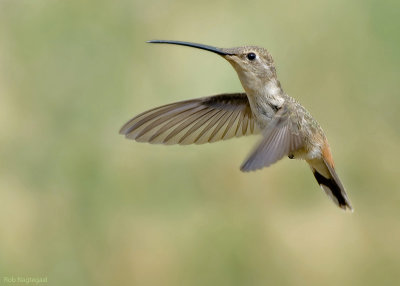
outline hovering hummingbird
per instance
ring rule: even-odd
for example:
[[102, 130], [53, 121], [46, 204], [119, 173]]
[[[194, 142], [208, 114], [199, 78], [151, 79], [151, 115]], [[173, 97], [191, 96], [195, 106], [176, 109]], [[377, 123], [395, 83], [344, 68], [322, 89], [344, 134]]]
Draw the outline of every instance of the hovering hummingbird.
[[305, 108], [284, 92], [277, 78], [275, 65], [271, 55], [266, 49], [254, 46], [248, 46], [232, 48], [219, 48], [201, 44], [178, 41], [154, 40], [147, 43], [175, 44], [192, 47], [209, 51], [218, 54], [227, 60], [236, 71], [244, 89], [245, 93], [222, 94], [178, 102], [151, 109], [136, 116], [129, 121], [121, 128], [120, 133], [133, 140], [158, 144], [200, 144], [253, 134], [262, 134], [261, 141], [241, 166], [241, 171], [246, 172], [267, 167], [286, 156], [292, 159], [299, 159], [304, 160], [309, 164], [317, 182], [326, 193], [340, 208], [353, 210], [344, 188], [335, 170], [334, 163], [327, 139], [321, 127]]

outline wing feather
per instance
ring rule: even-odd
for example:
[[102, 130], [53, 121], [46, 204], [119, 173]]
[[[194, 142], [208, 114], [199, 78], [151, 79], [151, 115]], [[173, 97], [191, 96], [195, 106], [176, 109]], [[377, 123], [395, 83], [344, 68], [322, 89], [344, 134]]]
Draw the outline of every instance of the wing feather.
[[235, 123], [238, 119], [240, 112], [238, 109], [237, 111], [233, 112], [228, 123], [223, 135], [223, 139], [227, 139], [235, 136], [236, 132], [236, 129], [233, 127]]
[[221, 132], [222, 134], [224, 130], [221, 131], [222, 127], [227, 123], [227, 121], [232, 114], [233, 113], [229, 111], [225, 111], [225, 112], [214, 129], [212, 133], [209, 138], [210, 143], [211, 142], [214, 142], [219, 140], [223, 138], [220, 135]]
[[285, 107], [278, 111], [273, 120], [263, 133], [263, 138], [260, 143], [241, 166], [241, 171], [251, 171], [266, 167], [274, 163], [290, 153], [302, 148], [303, 144], [303, 140], [296, 124], [296, 116], [291, 114], [286, 105]]
[[207, 121], [208, 123], [203, 129], [195, 140], [196, 145], [197, 144], [201, 144], [204, 143], [209, 142], [210, 135], [208, 134], [210, 130], [212, 130], [213, 126], [214, 128], [216, 124], [220, 119], [223, 115], [223, 113], [220, 109], [214, 116]]
[[121, 128], [120, 133], [131, 139], [141, 142], [147, 142], [157, 144], [202, 144], [208, 142], [213, 142], [246, 135], [259, 133], [260, 131], [254, 117], [246, 93], [236, 93], [234, 94], [224, 94], [191, 100], [174, 103], [155, 108], [140, 114], [130, 120]]

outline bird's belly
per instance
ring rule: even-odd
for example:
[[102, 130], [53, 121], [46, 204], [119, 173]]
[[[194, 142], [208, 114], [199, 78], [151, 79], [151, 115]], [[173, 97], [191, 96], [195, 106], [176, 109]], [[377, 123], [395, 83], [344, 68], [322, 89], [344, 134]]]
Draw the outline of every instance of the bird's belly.
[[317, 145], [312, 145], [306, 144], [306, 146], [297, 150], [296, 150], [290, 154], [293, 159], [307, 160], [307, 161], [321, 158], [322, 153], [321, 152], [321, 146]]
[[303, 148], [300, 149], [295, 151], [293, 151], [290, 155], [290, 156], [292, 159], [307, 160], [308, 156], [308, 152]]

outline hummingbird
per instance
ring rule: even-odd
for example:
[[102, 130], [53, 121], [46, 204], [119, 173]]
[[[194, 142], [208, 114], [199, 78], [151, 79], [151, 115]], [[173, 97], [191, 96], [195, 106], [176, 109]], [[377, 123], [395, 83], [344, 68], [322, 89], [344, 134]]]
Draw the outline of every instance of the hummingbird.
[[144, 112], [132, 118], [120, 129], [120, 133], [133, 140], [150, 143], [172, 145], [201, 144], [254, 134], [261, 134], [261, 140], [242, 164], [239, 170], [246, 172], [257, 170], [271, 165], [286, 156], [292, 159], [305, 160], [309, 165], [318, 184], [333, 201], [336, 205], [344, 210], [354, 211], [344, 188], [335, 170], [335, 166], [329, 144], [323, 130], [318, 123], [302, 105], [284, 92], [278, 79], [275, 64], [271, 55], [266, 49], [255, 46], [247, 46], [231, 48], [219, 48], [207, 45], [181, 41], [153, 40], [148, 43], [181, 45], [200, 49], [215, 53], [228, 61], [233, 67], [236, 72], [245, 92], [221, 94], [173, 103], [154, 108]]

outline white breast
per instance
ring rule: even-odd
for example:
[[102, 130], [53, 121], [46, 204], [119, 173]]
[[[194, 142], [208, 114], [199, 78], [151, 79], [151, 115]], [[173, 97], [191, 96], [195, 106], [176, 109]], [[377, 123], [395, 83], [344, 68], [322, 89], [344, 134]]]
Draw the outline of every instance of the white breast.
[[284, 98], [280, 95], [282, 95], [282, 91], [280, 87], [278, 85], [276, 81], [272, 80], [265, 85], [264, 89], [265, 93], [269, 99], [269, 100], [271, 103], [279, 108], [283, 105], [284, 101]]

